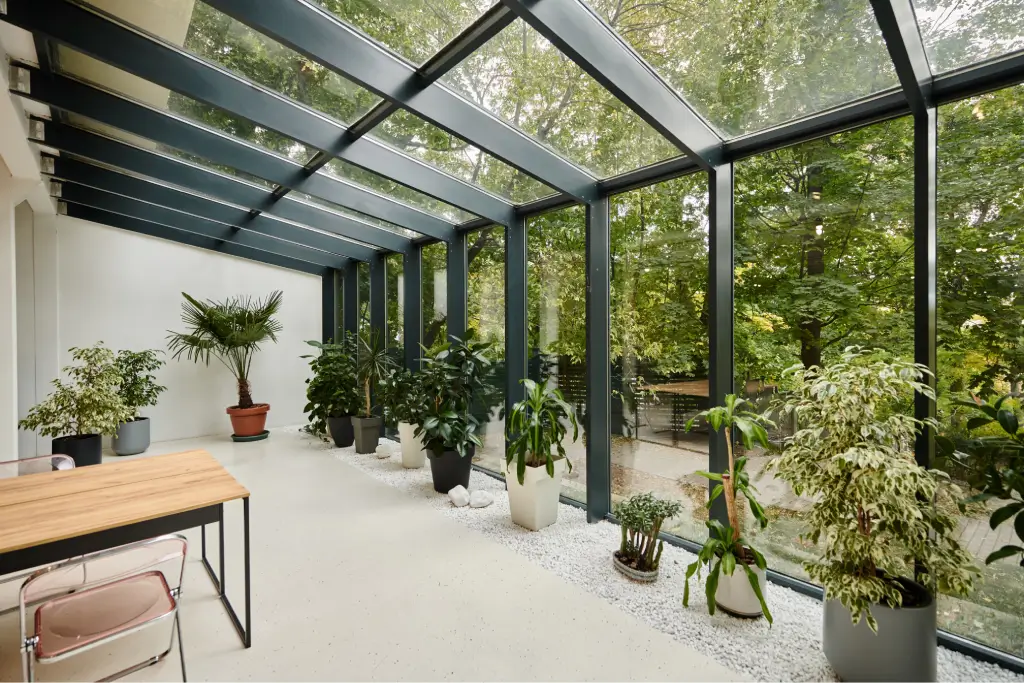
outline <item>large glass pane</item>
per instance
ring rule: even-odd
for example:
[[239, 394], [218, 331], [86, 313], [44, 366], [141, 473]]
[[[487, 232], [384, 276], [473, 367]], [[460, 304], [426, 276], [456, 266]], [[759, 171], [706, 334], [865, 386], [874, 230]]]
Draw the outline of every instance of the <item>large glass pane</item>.
[[422, 303], [421, 316], [423, 323], [422, 343], [431, 357], [447, 346], [447, 244], [437, 242], [423, 247], [421, 251], [421, 291]]
[[914, 8], [933, 73], [941, 73], [1024, 48], [1024, 3], [1019, 0], [914, 0]]
[[376, 218], [320, 198], [297, 191], [292, 191], [290, 196], [318, 206], [318, 207], [343, 216], [392, 232], [411, 238], [419, 238], [420, 234], [389, 222]]
[[522, 20], [517, 20], [445, 76], [443, 81], [483, 108], [494, 113], [599, 177], [609, 177], [679, 155], [678, 150]]
[[363, 356], [367, 347], [371, 341], [372, 335], [370, 307], [371, 303], [371, 288], [369, 263], [359, 262], [357, 266], [358, 305], [359, 312], [357, 334], [361, 341], [357, 353], [359, 357]]
[[660, 498], [682, 502], [683, 512], [664, 523], [663, 531], [696, 541], [704, 540], [708, 484], [695, 472], [708, 469], [708, 441], [706, 429], [685, 433], [685, 422], [697, 412], [708, 407], [708, 330], [707, 326], [708, 222], [707, 175], [696, 174], [612, 197], [611, 206], [612, 302], [611, 314], [611, 381], [612, 494], [614, 503], [636, 493], [652, 492]]
[[478, 416], [483, 423], [483, 445], [477, 449], [474, 462], [493, 471], [500, 472], [505, 449], [503, 409], [506, 374], [504, 358], [505, 346], [505, 251], [504, 228], [494, 227], [471, 233], [467, 239], [468, 281], [468, 324], [477, 339], [493, 342], [492, 369], [487, 379], [487, 390], [480, 396], [476, 408]]
[[[735, 347], [737, 391], [764, 409], [787, 367], [802, 363], [807, 366], [831, 363], [848, 345], [880, 348], [904, 360], [913, 360], [913, 122], [904, 118], [747, 159], [736, 166], [735, 247]], [[801, 562], [817, 557], [820, 551], [798, 539], [806, 529], [803, 519], [811, 503], [764, 469], [769, 457], [758, 449], [750, 453], [748, 469], [771, 522], [765, 531], [758, 530], [751, 514], [743, 515], [744, 534], [768, 559], [770, 568], [807, 579]], [[790, 425], [783, 420], [771, 436], [776, 441], [791, 433]]]
[[727, 0], [587, 0], [597, 13], [702, 115], [729, 137], [753, 132], [857, 99], [897, 85], [897, 79], [868, 0]]
[[390, 145], [433, 166], [517, 203], [524, 203], [555, 193], [552, 189], [460, 139], [403, 110], [393, 113], [373, 134]]
[[[546, 382], [560, 389], [568, 402], [576, 408], [582, 433], [585, 428], [586, 390], [586, 270], [585, 247], [586, 223], [584, 207], [575, 206], [528, 219], [527, 252], [529, 377], [538, 382]], [[564, 444], [573, 469], [563, 479], [563, 494], [582, 502], [586, 502], [586, 459], [585, 434], [578, 441]]]
[[345, 0], [313, 0], [316, 4], [385, 45], [415, 64], [423, 63], [474, 21], [492, 4], [495, 0], [447, 0], [443, 3], [432, 0], [362, 0], [356, 3]]
[[[939, 113], [938, 254], [938, 409], [941, 433], [954, 440], [1003, 434], [995, 425], [969, 430], [966, 421], [978, 413], [955, 404], [953, 400], [1010, 395], [1009, 405], [1019, 413], [1024, 365], [1024, 180], [1024, 122], [1020, 110], [1024, 87], [1017, 87], [944, 106]], [[964, 600], [942, 598], [939, 604], [939, 624], [947, 630], [1024, 657], [1024, 571], [1013, 557], [985, 565], [988, 554], [1007, 544], [1018, 545], [1011, 521], [990, 529], [989, 514], [1007, 501], [969, 505], [960, 517], [961, 542], [976, 557], [983, 576], [972, 596]], [[965, 480], [970, 471], [946, 465], [947, 471], [969, 494], [974, 493]]]
[[404, 292], [403, 259], [401, 254], [390, 254], [385, 258], [386, 278], [386, 307], [387, 347], [392, 353], [392, 357], [401, 365], [404, 361]]

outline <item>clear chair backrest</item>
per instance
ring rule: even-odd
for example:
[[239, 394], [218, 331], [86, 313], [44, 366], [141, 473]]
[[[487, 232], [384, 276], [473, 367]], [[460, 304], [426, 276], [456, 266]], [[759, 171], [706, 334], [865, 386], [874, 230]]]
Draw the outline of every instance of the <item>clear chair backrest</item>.
[[75, 469], [75, 462], [71, 457], [63, 454], [53, 454], [0, 462], [0, 479], [12, 478], [46, 472]]

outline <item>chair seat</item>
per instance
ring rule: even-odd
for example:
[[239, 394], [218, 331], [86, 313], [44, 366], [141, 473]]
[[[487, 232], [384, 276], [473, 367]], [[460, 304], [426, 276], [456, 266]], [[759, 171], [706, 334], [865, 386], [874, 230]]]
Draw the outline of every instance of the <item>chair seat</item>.
[[174, 612], [176, 605], [162, 571], [152, 571], [51, 600], [40, 606], [35, 616], [36, 656], [40, 660], [56, 658], [68, 653], [129, 632]]

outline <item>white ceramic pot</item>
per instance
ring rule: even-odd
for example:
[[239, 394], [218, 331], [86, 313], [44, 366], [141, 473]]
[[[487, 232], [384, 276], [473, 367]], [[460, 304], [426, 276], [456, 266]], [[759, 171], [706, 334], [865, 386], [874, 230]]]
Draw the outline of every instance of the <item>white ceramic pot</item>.
[[507, 466], [506, 481], [512, 518], [513, 522], [530, 530], [537, 531], [555, 523], [557, 519], [562, 479], [567, 467], [564, 459], [558, 459], [554, 465], [554, 477], [549, 476], [545, 467], [525, 467], [524, 484], [519, 484], [514, 461]]
[[[720, 575], [715, 600], [716, 605], [725, 612], [742, 617], [758, 617], [763, 615], [760, 603], [750, 583], [746, 572], [738, 563], [731, 577], [722, 572]], [[762, 595], [767, 595], [765, 571], [754, 566], [750, 567], [757, 577]]]
[[398, 422], [398, 428], [401, 445], [402, 464], [404, 468], [414, 469], [423, 467], [426, 461], [426, 452], [423, 448], [421, 439], [415, 436], [415, 432], [416, 426], [410, 423]]

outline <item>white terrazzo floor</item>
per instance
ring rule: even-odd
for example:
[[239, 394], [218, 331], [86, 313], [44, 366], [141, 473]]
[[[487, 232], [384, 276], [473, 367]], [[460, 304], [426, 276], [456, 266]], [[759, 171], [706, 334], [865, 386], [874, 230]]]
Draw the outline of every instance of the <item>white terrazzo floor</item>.
[[[661, 578], [653, 585], [636, 584], [623, 578], [610, 566], [610, 553], [619, 545], [619, 527], [606, 522], [588, 525], [583, 510], [562, 504], [557, 525], [538, 532], [530, 532], [511, 523], [504, 483], [479, 472], [473, 472], [470, 489], [483, 489], [493, 492], [496, 503], [484, 509], [454, 508], [445, 496], [433, 491], [429, 466], [415, 471], [401, 468], [398, 443], [383, 440], [377, 453], [388, 458], [354, 454], [354, 449], [337, 449], [306, 436], [311, 447], [332, 451], [337, 458], [410, 495], [423, 509], [437, 511], [483, 534], [568, 581], [728, 667], [757, 680], [798, 681], [836, 680], [821, 650], [821, 604], [816, 600], [771, 583], [768, 599], [776, 623], [770, 629], [767, 622], [738, 619], [722, 614], [708, 615], [703, 590], [691, 590], [691, 604], [687, 610], [681, 606], [685, 568], [695, 557], [682, 549], [666, 545], [661, 564]], [[1024, 677], [940, 647], [938, 665], [939, 681], [1024, 681]]]

